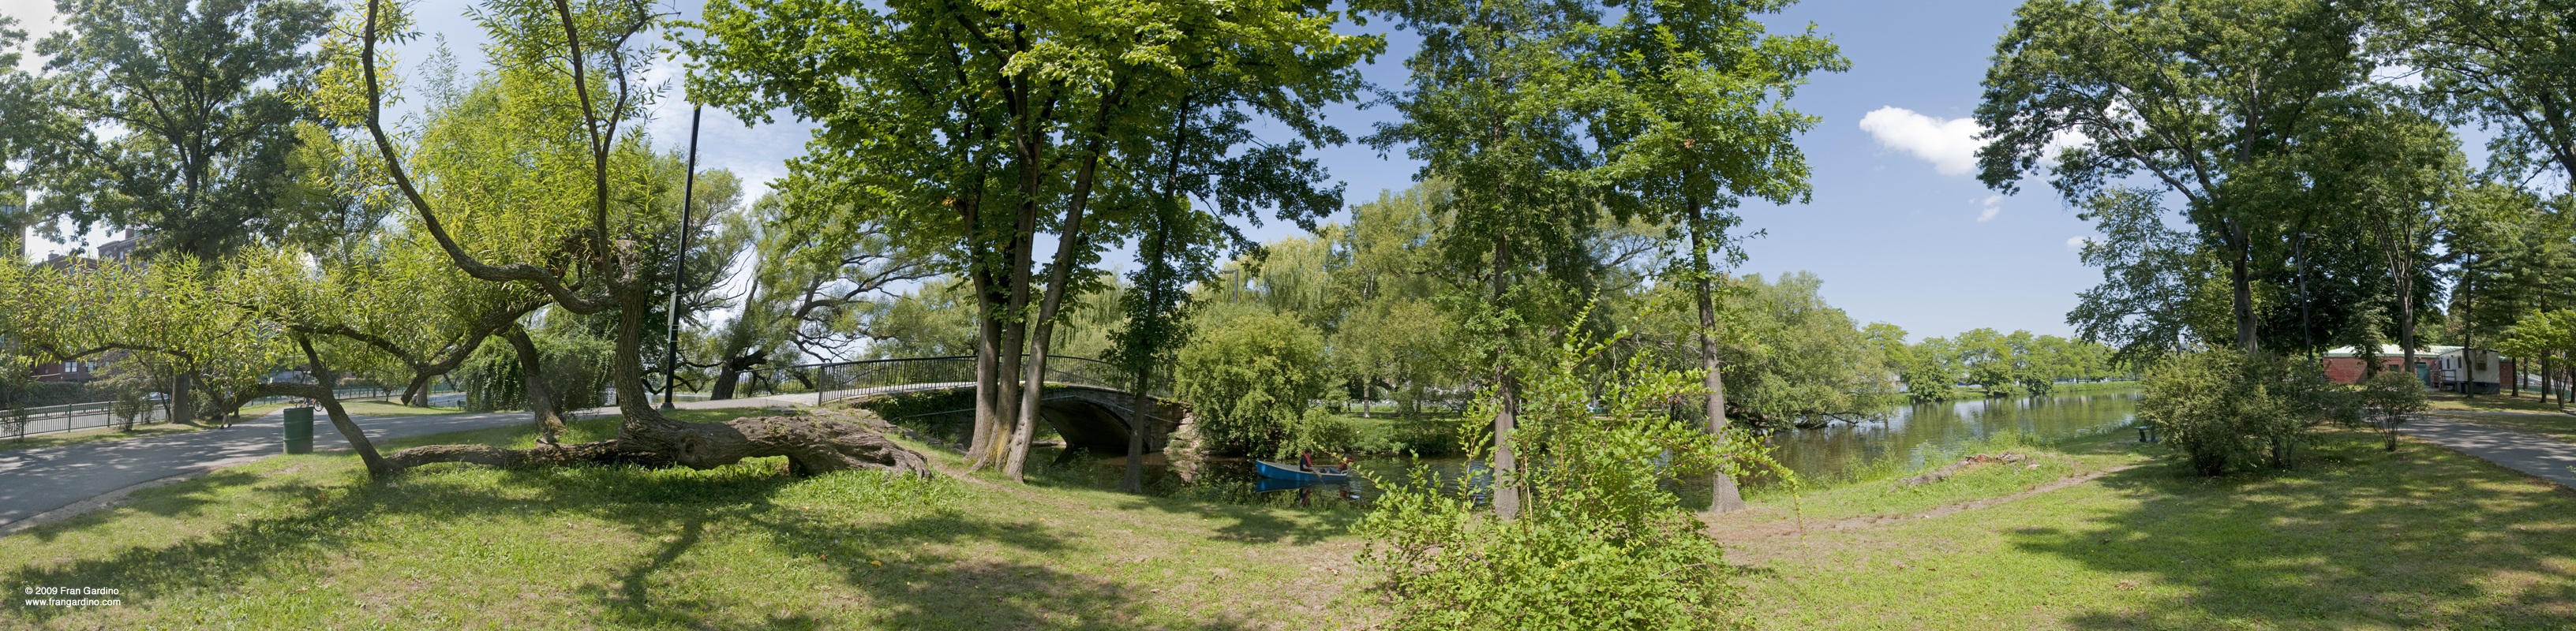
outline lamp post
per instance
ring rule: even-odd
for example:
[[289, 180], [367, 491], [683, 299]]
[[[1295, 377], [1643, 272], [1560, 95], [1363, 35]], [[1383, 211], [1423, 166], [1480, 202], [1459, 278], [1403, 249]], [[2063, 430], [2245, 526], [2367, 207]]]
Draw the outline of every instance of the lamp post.
[[699, 125], [702, 113], [702, 105], [693, 107], [689, 154], [687, 160], [679, 243], [671, 276], [672, 285], [668, 315], [670, 322], [665, 367], [664, 393], [660, 409], [672, 411], [675, 407], [673, 401], [676, 389], [677, 347], [681, 317], [679, 308], [690, 236], [692, 231], [691, 221], [694, 199], [694, 178]]

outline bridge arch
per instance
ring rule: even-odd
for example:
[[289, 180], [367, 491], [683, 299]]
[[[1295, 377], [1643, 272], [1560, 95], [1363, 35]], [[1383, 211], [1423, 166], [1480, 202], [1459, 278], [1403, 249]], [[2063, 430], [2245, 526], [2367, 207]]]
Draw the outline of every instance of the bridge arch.
[[[872, 410], [890, 422], [929, 431], [935, 437], [962, 445], [972, 434], [974, 356], [866, 360], [772, 368], [774, 382], [797, 381], [814, 389], [812, 405], [846, 405]], [[1127, 450], [1131, 422], [1136, 416], [1134, 395], [1119, 385], [1131, 382], [1115, 366], [1089, 358], [1050, 355], [1047, 385], [1040, 397], [1039, 417], [1056, 431], [1068, 448], [1122, 454]], [[1147, 453], [1161, 452], [1189, 418], [1187, 405], [1162, 393], [1149, 393], [1143, 415]]]

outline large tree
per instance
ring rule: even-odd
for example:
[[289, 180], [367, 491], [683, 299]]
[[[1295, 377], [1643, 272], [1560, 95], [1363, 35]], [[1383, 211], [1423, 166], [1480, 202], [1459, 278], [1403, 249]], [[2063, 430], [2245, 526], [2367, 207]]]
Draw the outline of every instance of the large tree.
[[[1741, 258], [1728, 231], [1739, 223], [1732, 211], [1746, 196], [1778, 204], [1803, 203], [1809, 198], [1808, 168], [1793, 139], [1818, 121], [1785, 105], [1809, 74], [1849, 69], [1834, 44], [1810, 30], [1793, 36], [1771, 36], [1754, 14], [1775, 12], [1791, 3], [1784, 0], [1721, 2], [1667, 0], [1629, 4], [1604, 55], [1624, 80], [1610, 96], [1610, 115], [1603, 118], [1600, 136], [1616, 145], [1613, 161], [1600, 170], [1635, 212], [1680, 229], [1689, 254], [1664, 278], [1691, 284], [1699, 318], [1698, 346], [1708, 432], [1723, 433], [1726, 422], [1714, 284], [1720, 282], [1714, 256]], [[1713, 487], [1712, 512], [1730, 512], [1744, 507], [1736, 482], [1720, 473]]]
[[307, 45], [330, 24], [330, 6], [317, 0], [65, 0], [57, 4], [66, 28], [38, 43], [37, 53], [53, 56], [46, 68], [60, 80], [61, 95], [54, 104], [94, 129], [121, 129], [121, 136], [74, 144], [82, 150], [74, 166], [50, 182], [39, 211], [72, 220], [83, 229], [96, 224], [150, 231], [146, 250], [185, 252], [206, 260], [282, 233], [285, 225], [270, 213], [286, 177], [287, 157], [299, 141], [292, 124], [307, 115], [290, 96], [315, 67]]
[[[982, 464], [998, 462], [1009, 477], [1020, 477], [1037, 419], [1037, 401], [1058, 316], [1098, 275], [1087, 272], [1102, 248], [1130, 229], [1143, 205], [1115, 203], [1119, 196], [1146, 192], [1144, 149], [1166, 142], [1176, 112], [1232, 105], [1278, 120], [1310, 141], [1333, 138], [1314, 118], [1314, 107], [1349, 97], [1358, 85], [1353, 63], [1378, 48], [1374, 38], [1333, 34], [1336, 15], [1320, 3], [1274, 0], [1207, 2], [1128, 0], [1069, 12], [1052, 2], [955, 3], [940, 1], [893, 2], [882, 11], [857, 2], [751, 0], [710, 4], [706, 27], [710, 40], [683, 44], [704, 61], [692, 73], [692, 94], [752, 119], [781, 106], [820, 124], [815, 153], [792, 163], [791, 185], [800, 177], [820, 181], [804, 190], [839, 191], [836, 197], [800, 201], [841, 226], [878, 223], [949, 253], [949, 270], [967, 276], [982, 307], [977, 422], [971, 449]], [[1034, 259], [1043, 232], [1055, 236], [1053, 260], [1041, 270]], [[1151, 152], [1198, 160], [1207, 152]]]
[[[1982, 182], [2009, 194], [2047, 161], [2052, 183], [2069, 202], [2081, 204], [2136, 177], [2176, 196], [2195, 237], [2226, 269], [2235, 344], [2248, 352], [2258, 349], [2256, 283], [2262, 264], [2286, 257], [2296, 234], [2297, 195], [2304, 184], [2294, 160], [2302, 140], [2320, 131], [2323, 110], [2339, 99], [2350, 99], [2369, 69], [2355, 49], [2361, 18], [2326, 0], [2181, 0], [2154, 2], [2111, 2], [2103, 0], [2035, 0], [2016, 10], [2016, 22], [1999, 43], [1976, 117], [1989, 142], [1979, 152]], [[2070, 137], [2079, 141], [2073, 149], [2059, 150]]]
[[[659, 414], [648, 395], [640, 350], [655, 288], [668, 280], [646, 276], [633, 244], [679, 224], [664, 205], [652, 203], [645, 174], [652, 157], [636, 125], [652, 93], [641, 72], [658, 53], [644, 43], [661, 22], [648, 6], [637, 2], [489, 2], [478, 15], [493, 31], [495, 89], [503, 93], [489, 143], [414, 145], [412, 136], [398, 137], [382, 115], [388, 87], [377, 49], [408, 29], [408, 18], [383, 0], [373, 0], [325, 46], [333, 65], [324, 73], [318, 101], [330, 116], [362, 124], [374, 141], [384, 172], [418, 224], [453, 265], [479, 280], [515, 284], [543, 294], [562, 310], [575, 314], [615, 314], [611, 378], [623, 418], [616, 439], [517, 451], [478, 446], [435, 446], [409, 449], [388, 459], [399, 467], [446, 460], [510, 465], [575, 461], [653, 462], [711, 469], [751, 457], [783, 455], [800, 475], [859, 468], [928, 472], [923, 458], [862, 427], [835, 421], [763, 417], [716, 423], [686, 423]], [[560, 194], [529, 197], [433, 196], [426, 192], [475, 178], [533, 178], [535, 187]], [[416, 169], [417, 151], [482, 151], [520, 168], [458, 173]], [[518, 241], [553, 245], [526, 251], [508, 248], [514, 235], [464, 231], [487, 221], [553, 238]]]

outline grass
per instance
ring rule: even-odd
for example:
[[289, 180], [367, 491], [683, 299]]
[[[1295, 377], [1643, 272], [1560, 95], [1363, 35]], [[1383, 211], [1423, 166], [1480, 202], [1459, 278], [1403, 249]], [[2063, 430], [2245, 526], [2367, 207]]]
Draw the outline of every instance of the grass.
[[[2376, 434], [2333, 429], [2296, 470], [2210, 478], [2190, 476], [2163, 449], [2096, 439], [2060, 446], [2072, 464], [2130, 467], [2036, 497], [1951, 514], [1773, 535], [1743, 522], [1784, 519], [1778, 499], [1759, 510], [1716, 520], [1719, 531], [1736, 533], [1729, 559], [1742, 568], [1756, 612], [1768, 627], [1808, 629], [2243, 629], [2568, 628], [2576, 623], [2576, 492], [2410, 439], [2394, 454], [2378, 450]], [[1814, 493], [1803, 500], [1809, 522], [1920, 511], [1928, 504], [2025, 488], [2033, 482], [2012, 469], [1988, 468], [1938, 484], [1961, 484], [1949, 497], [1918, 497], [1867, 483]]]
[[2553, 399], [2548, 403], [2539, 402], [2535, 392], [2527, 390], [2520, 396], [2508, 396], [2503, 394], [2481, 395], [2471, 398], [2455, 392], [2428, 392], [2433, 410], [2472, 411], [2494, 411], [2562, 413], [2566, 410]]
[[70, 445], [194, 432], [206, 428], [166, 422], [148, 425], [137, 424], [131, 431], [124, 431], [109, 427], [29, 436], [22, 439], [0, 442], [0, 452]]
[[[1352, 511], [1301, 511], [1138, 497], [1059, 484], [1057, 477], [1093, 475], [1092, 467], [1040, 467], [1035, 486], [996, 483], [989, 473], [912, 482], [864, 472], [792, 479], [775, 457], [704, 471], [600, 467], [507, 471], [439, 465], [386, 482], [369, 482], [346, 454], [281, 456], [137, 493], [130, 504], [0, 539], [0, 585], [119, 588], [124, 606], [96, 608], [0, 607], [0, 627], [85, 628], [565, 628], [740, 629], [878, 628], [1217, 629], [1333, 626], [1348, 617], [1332, 605], [1350, 573]], [[533, 437], [515, 427], [394, 441], [387, 449], [448, 441], [527, 446]], [[614, 432], [614, 418], [578, 422], [566, 439], [588, 441]], [[690, 411], [688, 420], [720, 420], [725, 411]], [[938, 451], [939, 465], [953, 470], [963, 463]]]
[[[439, 465], [384, 484], [367, 482], [347, 455], [282, 456], [137, 494], [130, 504], [0, 539], [0, 585], [118, 588], [127, 605], [85, 610], [0, 607], [0, 627], [663, 628], [1129, 629], [1327, 628], [1367, 623], [1367, 610], [1341, 610], [1368, 586], [1351, 578], [1355, 512], [1227, 504], [1240, 489], [1208, 488], [1151, 499], [1096, 490], [1117, 468], [1033, 457], [1030, 486], [1004, 484], [988, 473], [907, 482], [859, 472], [790, 479], [774, 457], [707, 471], [595, 467], [514, 472]], [[2535, 629], [2576, 627], [2576, 493], [2411, 439], [2392, 455], [2372, 432], [2329, 430], [2296, 470], [2209, 478], [2186, 475], [2165, 450], [2100, 435], [2035, 446], [2005, 434], [1965, 451], [2037, 454], [2038, 469], [1990, 464], [1920, 488], [1894, 489], [1892, 468], [1795, 497], [1761, 497], [1753, 510], [1713, 519], [1764, 629]], [[443, 441], [529, 446], [527, 429], [511, 427], [395, 441], [387, 449]], [[596, 440], [614, 431], [614, 417], [579, 421], [566, 440]], [[2101, 477], [2012, 502], [1990, 501], [2092, 473]], [[759, 411], [689, 410], [680, 418], [701, 423]], [[955, 455], [924, 449], [950, 472], [963, 465]]]

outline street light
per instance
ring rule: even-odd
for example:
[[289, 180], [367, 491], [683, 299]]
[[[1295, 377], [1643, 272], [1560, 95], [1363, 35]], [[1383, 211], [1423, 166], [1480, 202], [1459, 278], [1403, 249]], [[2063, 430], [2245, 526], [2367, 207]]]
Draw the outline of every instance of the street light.
[[691, 227], [691, 213], [694, 200], [694, 178], [699, 124], [702, 113], [702, 105], [693, 107], [690, 144], [684, 188], [683, 213], [679, 227], [680, 233], [679, 245], [671, 277], [672, 283], [669, 312], [669, 341], [666, 348], [664, 394], [660, 409], [668, 411], [675, 408], [673, 400], [676, 389], [677, 346], [681, 319], [679, 308]]

